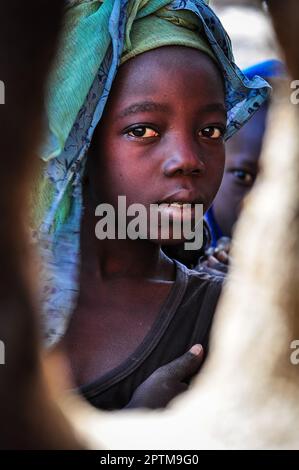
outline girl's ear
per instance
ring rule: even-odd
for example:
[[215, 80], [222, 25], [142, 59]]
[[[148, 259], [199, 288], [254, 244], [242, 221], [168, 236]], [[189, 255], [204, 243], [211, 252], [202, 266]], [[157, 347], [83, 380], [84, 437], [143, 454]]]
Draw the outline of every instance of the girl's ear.
[[95, 154], [94, 150], [90, 148], [88, 152], [84, 173], [82, 181], [83, 199], [84, 197], [84, 205], [86, 205], [86, 200], [88, 199], [90, 201], [95, 202], [96, 198], [95, 189], [94, 191], [95, 185], [94, 178], [91, 176], [94, 175], [94, 171], [93, 167], [94, 167]]
[[99, 188], [97, 182], [97, 176], [100, 171], [100, 156], [99, 139], [97, 130], [96, 128], [92, 138], [91, 144], [89, 148], [82, 181], [84, 198], [86, 198], [90, 201], [92, 205], [97, 205], [99, 202]]
[[99, 127], [100, 123], [99, 123], [94, 130], [91, 141], [89, 149], [89, 153], [96, 154], [100, 153], [99, 152], [99, 148], [100, 134]]

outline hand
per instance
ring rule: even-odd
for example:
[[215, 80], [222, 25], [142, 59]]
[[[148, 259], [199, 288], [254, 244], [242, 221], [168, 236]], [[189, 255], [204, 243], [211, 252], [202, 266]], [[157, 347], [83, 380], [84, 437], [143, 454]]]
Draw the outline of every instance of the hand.
[[226, 274], [228, 271], [228, 255], [225, 254], [225, 252], [218, 252], [211, 255], [209, 255], [206, 261], [202, 262], [202, 265], [209, 269], [211, 273], [216, 275], [220, 272]]
[[217, 274], [217, 272], [223, 273], [227, 273], [230, 262], [230, 257], [229, 252], [230, 254], [231, 239], [227, 237], [223, 237], [218, 240], [216, 248], [209, 248], [206, 253], [206, 260], [201, 262], [200, 264], [210, 270], [211, 274]]
[[187, 390], [188, 386], [187, 381], [191, 379], [194, 374], [198, 371], [203, 359], [203, 349], [201, 345], [194, 345], [188, 352], [171, 362], [159, 368], [150, 375], [135, 391], [129, 403], [125, 408], [150, 408], [152, 409], [165, 407], [175, 396]]

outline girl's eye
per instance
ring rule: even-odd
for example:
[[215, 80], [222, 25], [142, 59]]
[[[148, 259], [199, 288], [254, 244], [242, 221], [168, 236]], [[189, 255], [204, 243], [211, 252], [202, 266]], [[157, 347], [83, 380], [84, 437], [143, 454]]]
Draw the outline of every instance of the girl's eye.
[[137, 138], [149, 138], [156, 137], [160, 134], [153, 129], [149, 127], [143, 126], [138, 126], [140, 127], [136, 127], [127, 132], [127, 135]]
[[218, 139], [224, 136], [224, 130], [218, 127], [212, 126], [204, 128], [200, 132], [199, 130], [199, 135], [202, 137], [210, 139]]
[[248, 172], [244, 170], [235, 170], [231, 173], [241, 182], [244, 183], [249, 186], [253, 184], [254, 180], [254, 177]]

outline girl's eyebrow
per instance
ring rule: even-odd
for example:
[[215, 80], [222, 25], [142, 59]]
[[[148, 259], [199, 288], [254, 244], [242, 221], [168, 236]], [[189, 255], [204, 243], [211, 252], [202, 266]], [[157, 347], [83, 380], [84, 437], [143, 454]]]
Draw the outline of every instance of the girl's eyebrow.
[[135, 103], [122, 110], [122, 112], [115, 118], [118, 119], [134, 114], [141, 112], [154, 112], [156, 111], [169, 112], [170, 109], [168, 105], [155, 102], [151, 101], [145, 101], [141, 102]]
[[[166, 104], [159, 103], [152, 101], [144, 101], [140, 102], [134, 103], [121, 111], [120, 115], [117, 115], [116, 119], [120, 119], [124, 117], [142, 112], [158, 112], [156, 111], [165, 112], [170, 112], [170, 107]], [[221, 103], [212, 103], [201, 107], [200, 112], [206, 113], [213, 112], [219, 112], [223, 113], [226, 118], [226, 112], [225, 106]]]
[[219, 112], [223, 114], [224, 114], [225, 118], [227, 115], [227, 111], [225, 107], [222, 103], [213, 103], [203, 106], [200, 110], [201, 113], [206, 112], [204, 113], [215, 112]]

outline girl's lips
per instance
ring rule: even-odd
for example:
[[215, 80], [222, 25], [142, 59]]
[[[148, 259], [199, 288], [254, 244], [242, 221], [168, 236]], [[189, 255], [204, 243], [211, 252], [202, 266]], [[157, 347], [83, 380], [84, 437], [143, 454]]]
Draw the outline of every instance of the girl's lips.
[[195, 210], [200, 206], [204, 207], [202, 201], [185, 201], [177, 200], [175, 201], [168, 201], [158, 202], [156, 205], [158, 206], [159, 210], [171, 209], [175, 210], [176, 209], [181, 211]]
[[157, 204], [160, 206], [167, 205], [169, 205], [179, 207], [183, 207], [187, 205], [195, 205], [195, 203], [194, 202], [190, 202], [174, 201], [171, 202], [165, 201]]
[[185, 207], [191, 207], [195, 205], [196, 204], [190, 203], [188, 203], [177, 201], [173, 202], [166, 202], [158, 203], [158, 207], [160, 208], [165, 207], [176, 207], [181, 209]]
[[198, 204], [203, 204], [204, 202], [204, 198], [199, 195], [197, 191], [189, 190], [183, 189], [185, 190], [179, 190], [173, 193], [168, 195], [164, 198], [158, 201], [157, 204], [169, 204], [180, 205], [189, 204], [193, 205]]
[[196, 218], [201, 219], [203, 210], [202, 205], [197, 204], [193, 203], [177, 201], [169, 203], [165, 202], [158, 204], [158, 210], [162, 217], [164, 216], [172, 220], [184, 222], [185, 221], [190, 221]]

